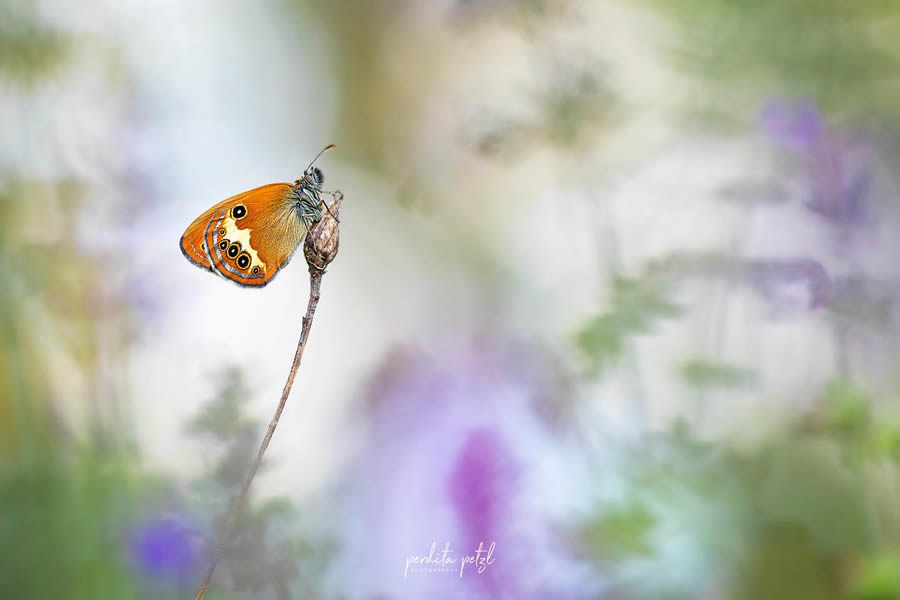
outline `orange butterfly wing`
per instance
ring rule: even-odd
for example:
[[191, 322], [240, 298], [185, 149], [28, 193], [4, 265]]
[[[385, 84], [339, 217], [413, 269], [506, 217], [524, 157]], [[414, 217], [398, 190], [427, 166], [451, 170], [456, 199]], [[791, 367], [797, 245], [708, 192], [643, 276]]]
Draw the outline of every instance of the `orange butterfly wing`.
[[259, 187], [227, 199], [215, 205], [191, 223], [180, 240], [181, 251], [189, 261], [199, 267], [213, 272], [242, 286], [264, 287], [290, 259], [306, 232], [306, 227], [296, 214], [296, 199], [291, 184], [277, 183]]

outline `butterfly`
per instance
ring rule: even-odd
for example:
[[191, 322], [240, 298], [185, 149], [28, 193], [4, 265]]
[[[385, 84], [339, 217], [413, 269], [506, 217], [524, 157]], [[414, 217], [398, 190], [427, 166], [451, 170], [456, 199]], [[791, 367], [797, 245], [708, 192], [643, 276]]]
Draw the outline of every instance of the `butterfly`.
[[289, 261], [311, 226], [321, 219], [328, 207], [319, 194], [330, 193], [322, 190], [324, 176], [321, 169], [312, 166], [323, 153], [334, 148], [333, 144], [323, 149], [306, 168], [302, 177], [292, 184], [278, 183], [264, 185], [231, 197], [215, 205], [192, 222], [180, 239], [181, 252], [193, 264], [245, 287], [262, 287], [268, 284]]

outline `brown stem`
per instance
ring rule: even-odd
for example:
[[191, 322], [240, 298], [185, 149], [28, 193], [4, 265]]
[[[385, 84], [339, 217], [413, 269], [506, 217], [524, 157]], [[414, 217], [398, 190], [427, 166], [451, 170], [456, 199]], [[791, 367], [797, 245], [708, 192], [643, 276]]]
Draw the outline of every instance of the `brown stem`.
[[202, 600], [204, 597], [237, 514], [245, 498], [276, 428], [292, 387], [298, 369], [301, 362], [306, 343], [320, 296], [320, 286], [324, 271], [310, 265], [310, 292], [307, 310], [302, 322], [302, 329], [290, 371], [277, 407], [259, 448], [258, 452], [239, 494], [234, 501], [218, 540], [214, 553], [202, 585], [194, 600]]

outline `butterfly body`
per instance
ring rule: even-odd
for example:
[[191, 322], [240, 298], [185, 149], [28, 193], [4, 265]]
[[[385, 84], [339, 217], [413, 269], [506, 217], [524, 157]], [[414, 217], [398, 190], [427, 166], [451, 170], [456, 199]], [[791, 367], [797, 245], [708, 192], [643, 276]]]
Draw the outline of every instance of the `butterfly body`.
[[284, 183], [268, 184], [231, 197], [213, 206], [190, 224], [180, 240], [181, 251], [192, 264], [221, 276], [242, 286], [253, 287], [265, 287], [289, 261], [311, 225], [319, 221], [327, 207], [320, 197], [321, 187], [324, 180], [321, 170], [309, 167], [301, 178], [292, 184]]

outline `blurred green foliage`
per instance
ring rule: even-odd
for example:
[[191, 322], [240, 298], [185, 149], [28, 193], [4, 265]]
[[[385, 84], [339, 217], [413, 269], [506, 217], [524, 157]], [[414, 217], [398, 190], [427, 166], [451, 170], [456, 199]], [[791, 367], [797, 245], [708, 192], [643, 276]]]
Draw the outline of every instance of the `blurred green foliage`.
[[893, 0], [758, 0], [650, 0], [651, 5], [659, 7], [679, 28], [677, 39], [665, 48], [676, 66], [682, 68], [703, 91], [697, 98], [697, 104], [735, 118], [752, 106], [760, 106], [775, 93], [809, 96], [828, 112], [849, 113], [857, 117], [874, 117], [898, 125], [896, 107], [900, 101], [900, 23], [900, 6]]
[[850, 381], [841, 379], [831, 382], [826, 388], [823, 395], [823, 401], [825, 405], [827, 425], [833, 432], [847, 438], [857, 438], [867, 434], [871, 421], [871, 398]]
[[[101, 267], [100, 261], [83, 253], [73, 236], [63, 230], [62, 221], [74, 222], [83, 205], [85, 186], [71, 179], [50, 180], [24, 176], [0, 163], [0, 356], [0, 555], [0, 598], [140, 598], [124, 546], [140, 493], [148, 488], [150, 477], [139, 472], [129, 445], [119, 445], [120, 433], [112, 422], [101, 422], [97, 403], [89, 417], [96, 434], [88, 441], [78, 439], [57, 415], [55, 369], [62, 357], [89, 378], [97, 378], [99, 351], [96, 344], [98, 321], [96, 285]], [[0, 7], [0, 76], [6, 82], [31, 85], [48, 79], [66, 59], [70, 50], [64, 36], [39, 23], [36, 4], [12, 1]], [[114, 298], [102, 308], [114, 317], [122, 306]]]
[[745, 385], [752, 382], [754, 376], [751, 370], [720, 362], [701, 359], [695, 359], [687, 362], [682, 366], [682, 376], [689, 385], [699, 388], [717, 387], [730, 388]]
[[596, 516], [585, 525], [584, 534], [591, 547], [591, 554], [600, 562], [619, 559], [629, 556], [651, 554], [654, 547], [650, 536], [657, 521], [653, 514], [638, 502], [630, 502], [611, 509], [604, 508], [598, 510]]
[[900, 597], [900, 553], [894, 551], [863, 560], [853, 575], [850, 584], [850, 592], [849, 597], [855, 600], [893, 600]]
[[47, 448], [30, 463], [0, 463], [0, 504], [3, 514], [0, 524], [0, 552], [4, 558], [0, 573], [0, 598], [70, 598], [74, 600], [105, 598], [140, 598], [123, 549], [127, 542], [122, 536], [129, 526], [130, 508], [136, 504], [139, 488], [128, 462], [99, 455], [91, 448], [68, 450]]
[[50, 414], [40, 414], [53, 408], [46, 403], [52, 392], [46, 373], [49, 368], [48, 354], [53, 350], [69, 357], [88, 373], [93, 373], [97, 361], [96, 347], [91, 343], [97, 337], [91, 332], [96, 320], [89, 314], [92, 300], [90, 282], [96, 282], [98, 264], [86, 257], [82, 257], [71, 236], [52, 236], [44, 224], [44, 234], [35, 240], [28, 233], [40, 225], [35, 222], [39, 215], [51, 211], [61, 219], [73, 219], [80, 206], [81, 188], [68, 181], [54, 183], [0, 177], [0, 207], [7, 217], [0, 222], [0, 278], [4, 283], [0, 289], [0, 389], [7, 391], [0, 399], [0, 427], [5, 428], [0, 439], [0, 447], [11, 453], [27, 453], [42, 437], [52, 434], [43, 426]]
[[[896, 424], [872, 417], [872, 398], [852, 382], [842, 378], [827, 385], [819, 402], [797, 420], [797, 428], [773, 432], [767, 441], [742, 450], [693, 438], [690, 427], [680, 426], [667, 433], [649, 437], [623, 466], [629, 484], [629, 502], [599, 506], [580, 531], [597, 563], [614, 575], [623, 565], [673, 560], [661, 552], [662, 536], [677, 537], [687, 532], [691, 543], [682, 550], [703, 556], [708, 580], [725, 586], [731, 598], [826, 598], [875, 599], [900, 597], [900, 570], [896, 550], [900, 543], [900, 516], [895, 509], [893, 481], [900, 476], [900, 465], [896, 461]], [[659, 597], [635, 582], [623, 581], [618, 589], [628, 597]], [[668, 585], [666, 597], [693, 599], [696, 591]]]
[[[205, 552], [165, 560], [191, 560], [183, 566], [194, 578], [162, 577], [148, 570], [159, 557], [135, 554], [133, 536], [140, 531], [139, 522], [175, 513], [200, 523], [209, 522], [197, 548], [211, 548], [258, 443], [259, 426], [240, 409], [249, 396], [240, 371], [228, 368], [217, 378], [222, 387], [187, 427], [198, 436], [214, 440], [213, 446], [221, 455], [210, 478], [191, 483], [192, 494], [186, 496], [177, 482], [164, 475], [154, 475], [141, 468], [139, 456], [113, 451], [95, 440], [85, 445], [68, 438], [45, 443], [25, 459], [0, 460], [0, 503], [5, 518], [0, 519], [0, 551], [6, 558], [0, 572], [0, 598], [122, 598], [177, 597], [188, 594], [201, 579]], [[334, 547], [325, 539], [302, 534], [302, 514], [284, 497], [254, 503], [251, 498], [239, 517], [224, 553], [210, 598], [236, 598], [269, 593], [273, 598], [288, 599], [301, 590], [304, 597], [321, 597], [320, 585]], [[207, 499], [201, 505], [187, 499], [199, 495]], [[165, 552], [165, 548], [152, 548], [144, 552]], [[39, 414], [30, 417], [39, 423]]]
[[651, 279], [640, 280], [617, 276], [613, 280], [609, 311], [593, 319], [576, 335], [575, 342], [586, 358], [590, 371], [596, 373], [620, 356], [627, 341], [631, 336], [649, 333], [660, 320], [679, 316], [682, 312], [678, 306], [665, 298], [664, 291]]
[[[213, 585], [214, 589], [228, 589], [223, 580], [229, 579], [236, 598], [248, 592], [254, 596], [268, 592], [278, 600], [296, 597], [297, 590], [303, 590], [303, 597], [320, 595], [319, 585], [332, 552], [331, 543], [326, 540], [299, 534], [300, 514], [287, 498], [274, 498], [261, 502], [253, 502], [252, 487], [224, 549]], [[187, 424], [188, 431], [207, 441], [220, 454], [208, 477], [193, 484], [195, 490], [211, 497], [218, 506], [208, 505], [205, 509], [214, 511], [218, 515], [213, 521], [212, 531], [221, 531], [230, 508], [230, 502], [240, 490], [262, 435], [261, 424], [244, 413], [244, 407], [251, 396], [242, 371], [234, 367], [227, 367], [214, 377], [218, 388], [216, 394]]]
[[20, 0], [9, 0], [0, 5], [0, 72], [6, 79], [25, 84], [33, 84], [51, 75], [67, 58], [71, 49], [70, 40], [68, 36], [41, 23], [37, 16], [37, 6], [32, 2]]

